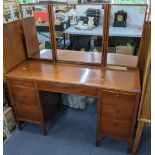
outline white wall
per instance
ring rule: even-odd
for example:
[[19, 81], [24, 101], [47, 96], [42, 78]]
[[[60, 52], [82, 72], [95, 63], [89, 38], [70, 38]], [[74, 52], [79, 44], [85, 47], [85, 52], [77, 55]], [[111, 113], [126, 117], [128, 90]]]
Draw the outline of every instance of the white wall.
[[146, 8], [146, 6], [133, 6], [117, 5], [113, 5], [111, 8], [110, 23], [112, 26], [114, 19], [114, 13], [115, 13], [120, 10], [125, 10], [123, 11], [127, 12], [127, 25], [131, 25], [142, 26], [144, 21], [145, 14]]
[[69, 4], [77, 4], [78, 2], [78, 0], [56, 0], [54, 1], [61, 2], [67, 2]]

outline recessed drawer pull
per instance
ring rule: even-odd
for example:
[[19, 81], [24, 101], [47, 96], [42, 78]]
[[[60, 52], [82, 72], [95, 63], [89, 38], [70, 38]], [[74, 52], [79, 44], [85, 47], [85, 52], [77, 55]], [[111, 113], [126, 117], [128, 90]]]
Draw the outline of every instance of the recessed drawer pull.
[[25, 111], [28, 111], [29, 109], [29, 107], [25, 107]]
[[85, 90], [83, 89], [81, 89], [81, 93], [85, 92]]
[[27, 98], [27, 96], [25, 95], [23, 95], [23, 98]]
[[115, 97], [120, 98], [120, 95], [118, 94], [115, 95], [117, 96]]
[[118, 115], [119, 111], [116, 107], [115, 112], [116, 113], [117, 113]]
[[114, 123], [114, 127], [118, 127], [118, 124], [116, 123]]
[[49, 88], [52, 88], [53, 87], [51, 83], [49, 84]]
[[23, 84], [23, 82], [21, 81], [16, 82], [19, 84]]

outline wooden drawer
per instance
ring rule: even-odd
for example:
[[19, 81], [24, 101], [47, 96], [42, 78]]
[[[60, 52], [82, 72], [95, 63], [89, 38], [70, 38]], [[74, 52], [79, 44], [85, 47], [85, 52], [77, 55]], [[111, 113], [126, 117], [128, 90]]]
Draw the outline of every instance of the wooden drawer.
[[101, 118], [102, 116], [105, 117], [110, 118], [112, 119], [130, 121], [132, 120], [133, 112], [134, 108], [134, 104], [127, 104], [123, 106], [114, 105], [116, 106], [111, 105], [101, 104]]
[[101, 119], [100, 130], [103, 135], [107, 135], [113, 137], [121, 138], [126, 139], [129, 137], [129, 134], [131, 123], [127, 121], [111, 120], [113, 119], [109, 118], [109, 119], [101, 117]]
[[83, 96], [98, 96], [98, 92], [96, 88], [91, 88], [82, 86], [78, 86], [66, 84], [55, 83], [45, 82], [39, 82], [37, 83], [38, 89], [45, 90], [49, 90], [54, 92], [67, 93], [75, 94]]
[[30, 87], [25, 88], [27, 87], [12, 86], [11, 89], [12, 87], [12, 92], [14, 100], [14, 102], [19, 103], [30, 105], [37, 105], [37, 100], [36, 93], [34, 88], [28, 88]]
[[136, 103], [136, 95], [127, 93], [122, 93], [118, 92], [110, 91], [101, 90], [101, 95], [100, 93], [101, 97], [100, 95], [101, 99], [101, 104], [116, 105], [116, 104], [122, 106], [126, 105], [127, 104], [132, 104]]
[[22, 119], [26, 120], [37, 121], [39, 122], [41, 120], [41, 116], [39, 115], [41, 115], [39, 110], [39, 106], [34, 106], [22, 104], [16, 103], [15, 102], [16, 106], [17, 114], [19, 118], [19, 119], [23, 120]]
[[32, 81], [23, 80], [19, 79], [9, 79], [9, 82], [11, 85], [15, 85], [27, 87], [34, 87], [34, 82]]

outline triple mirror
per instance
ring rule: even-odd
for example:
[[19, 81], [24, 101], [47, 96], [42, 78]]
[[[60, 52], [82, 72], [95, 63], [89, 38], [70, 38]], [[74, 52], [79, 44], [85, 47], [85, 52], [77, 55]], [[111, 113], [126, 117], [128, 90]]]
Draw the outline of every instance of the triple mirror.
[[146, 15], [147, 9], [147, 5], [142, 5], [98, 4], [84, 4], [74, 5], [57, 4], [53, 5], [22, 5], [23, 25], [27, 48], [29, 58], [44, 59], [49, 60], [56, 59], [53, 61], [61, 62], [84, 63], [88, 64], [122, 66], [135, 68], [137, 65], [138, 58], [144, 23]]

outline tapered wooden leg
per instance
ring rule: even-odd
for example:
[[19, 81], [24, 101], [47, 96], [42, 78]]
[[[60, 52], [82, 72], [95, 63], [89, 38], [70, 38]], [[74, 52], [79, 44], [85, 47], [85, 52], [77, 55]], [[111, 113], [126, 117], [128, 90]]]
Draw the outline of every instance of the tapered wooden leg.
[[57, 102], [57, 111], [60, 111], [60, 104], [61, 103]]
[[21, 124], [19, 120], [16, 120], [18, 129], [21, 130]]
[[128, 146], [127, 153], [131, 153], [132, 146], [131, 141], [128, 141]]
[[135, 155], [136, 154], [138, 147], [141, 136], [144, 126], [144, 122], [140, 122], [139, 120], [137, 130], [136, 129], [136, 134], [133, 147], [132, 149], [132, 153], [130, 154]]
[[45, 135], [46, 137], [47, 133], [46, 129], [45, 124], [41, 124], [42, 129], [44, 137]]
[[60, 109], [61, 101], [61, 94], [58, 95], [57, 107], [57, 111], [61, 110]]
[[96, 147], [99, 147], [100, 145], [100, 136], [96, 136]]

